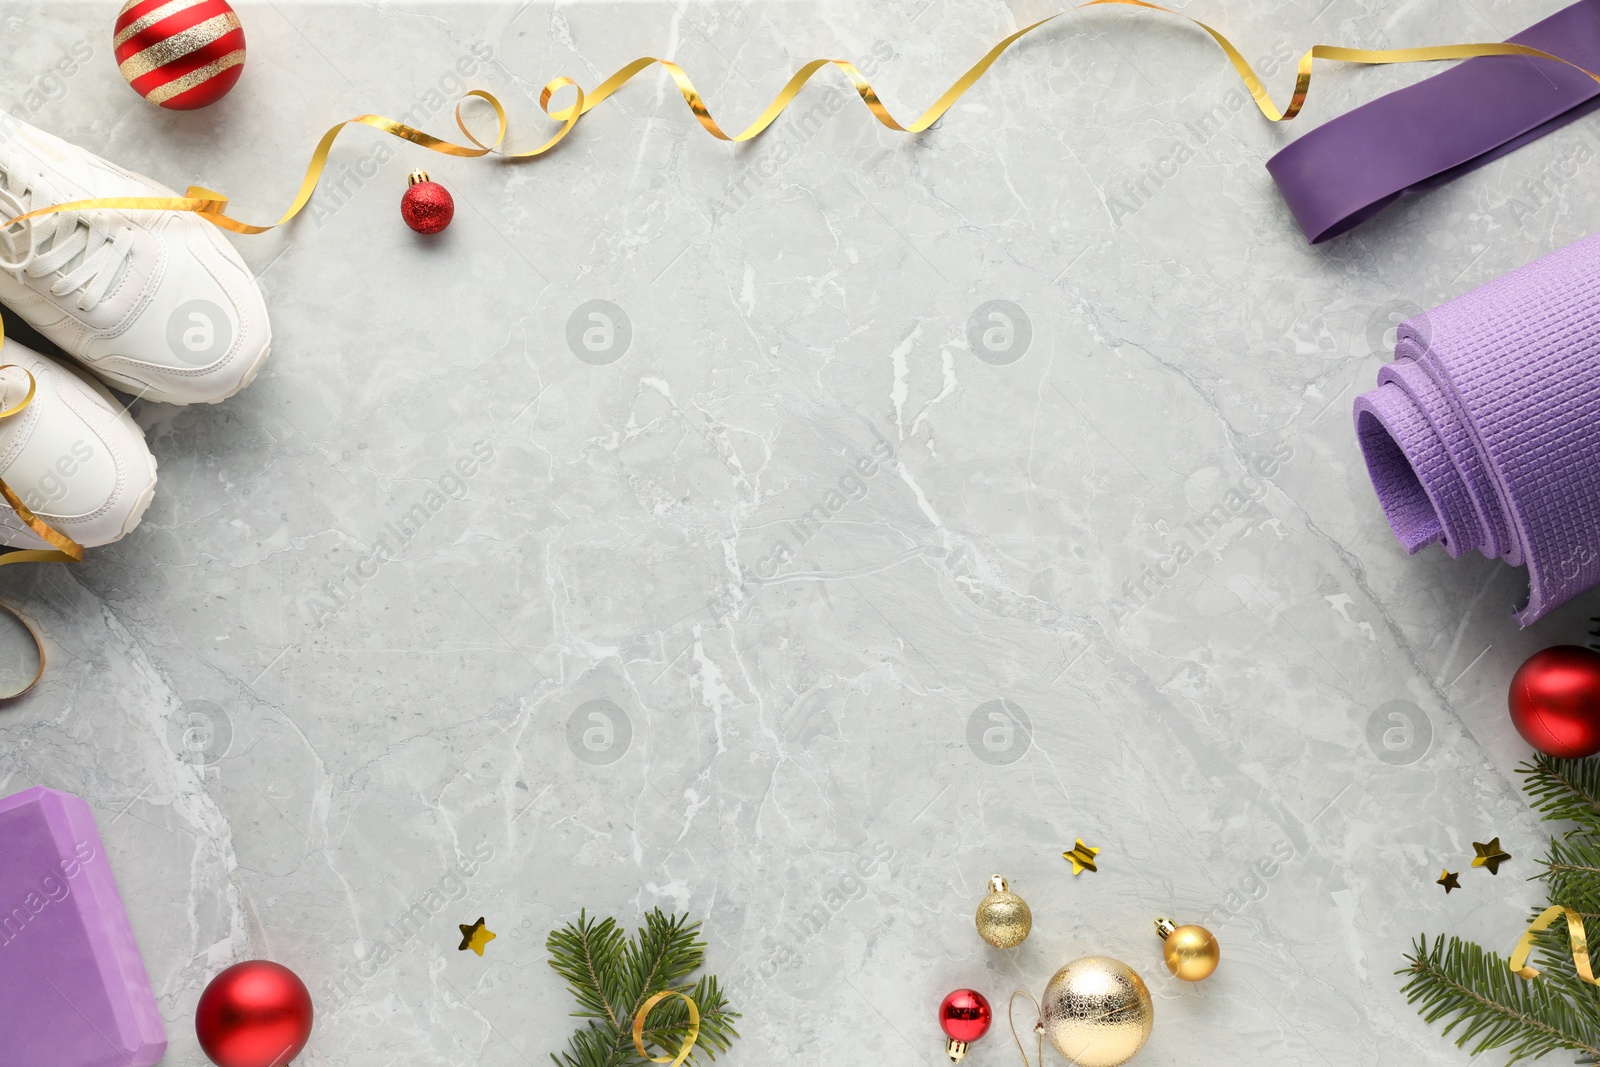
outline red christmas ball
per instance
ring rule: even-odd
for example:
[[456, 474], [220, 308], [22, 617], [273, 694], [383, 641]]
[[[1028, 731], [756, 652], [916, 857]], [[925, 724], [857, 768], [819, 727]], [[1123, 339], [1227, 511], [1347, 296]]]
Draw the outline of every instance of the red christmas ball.
[[226, 0], [126, 0], [114, 25], [113, 51], [123, 77], [145, 100], [167, 109], [188, 110], [206, 107], [228, 93], [239, 80], [246, 57], [245, 35], [237, 15]]
[[269, 961], [257, 960], [233, 965], [214, 977], [200, 997], [195, 1016], [196, 1032], [203, 1052], [218, 1067], [284, 1067], [304, 1049], [313, 1026], [313, 1003], [305, 985], [290, 969]]
[[951, 1040], [964, 1043], [970, 1043], [979, 1039], [986, 1033], [992, 1023], [992, 1012], [989, 1002], [982, 994], [972, 989], [957, 989], [946, 996], [940, 1005], [939, 1020], [942, 1029]]
[[1555, 757], [1573, 759], [1588, 757], [1600, 751], [1600, 653], [1579, 646], [1563, 645], [1546, 649], [1531, 656], [1513, 676], [1508, 699], [1511, 718], [1520, 735], [1539, 752]]
[[401, 206], [402, 215], [407, 225], [416, 232], [429, 235], [438, 233], [447, 227], [453, 218], [454, 208], [452, 195], [442, 186], [430, 180], [425, 172], [417, 171], [410, 175], [408, 188], [403, 196]]

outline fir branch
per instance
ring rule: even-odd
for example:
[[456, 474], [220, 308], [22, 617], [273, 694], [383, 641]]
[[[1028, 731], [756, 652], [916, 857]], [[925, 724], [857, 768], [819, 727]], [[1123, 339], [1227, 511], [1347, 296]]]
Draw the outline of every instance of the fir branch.
[[1434, 939], [1431, 947], [1425, 934], [1415, 942], [1407, 967], [1396, 973], [1410, 975], [1402, 990], [1427, 1022], [1446, 1020], [1445, 1035], [1459, 1028], [1458, 1047], [1473, 1042], [1472, 1055], [1499, 1048], [1508, 1048], [1508, 1064], [1564, 1049], [1600, 1055], [1595, 1001], [1591, 998], [1576, 1002], [1563, 995], [1561, 986], [1551, 981], [1522, 979], [1510, 971], [1503, 957], [1456, 937]]
[[1600, 1034], [1600, 990], [1583, 980], [1577, 972], [1567, 927], [1565, 921], [1558, 921], [1549, 928], [1534, 935], [1535, 950], [1533, 961], [1540, 974], [1535, 981], [1549, 985], [1554, 992], [1574, 1005], [1585, 1018], [1591, 1035]]
[[1600, 914], [1600, 837], [1590, 834], [1580, 834], [1552, 841], [1548, 853], [1540, 862], [1544, 870], [1535, 877], [1548, 881], [1550, 902], [1573, 908], [1587, 919], [1592, 915]]
[[[698, 938], [699, 924], [690, 922], [687, 916], [669, 916], [654, 908], [633, 938], [626, 938], [613, 919], [591, 920], [582, 912], [578, 921], [551, 932], [547, 940], [551, 967], [565, 979], [579, 1005], [573, 1016], [592, 1021], [573, 1035], [567, 1052], [551, 1057], [561, 1067], [637, 1067], [644, 1064], [632, 1042], [632, 1022], [640, 1007], [653, 994], [668, 990], [692, 996], [700, 1012], [700, 1032], [691, 1061], [703, 1052], [708, 1060], [727, 1050], [738, 1034], [732, 1022], [739, 1014], [731, 1010], [714, 976], [703, 976], [691, 986], [687, 977], [704, 964], [706, 944]], [[688, 1034], [688, 1007], [680, 998], [669, 998], [653, 1008], [643, 1035], [647, 1050], [674, 1055]]]
[[1533, 808], [1547, 821], [1569, 821], [1579, 824], [1579, 832], [1600, 833], [1600, 761], [1588, 759], [1568, 760], [1540, 754], [1531, 762], [1518, 766], [1518, 773], [1525, 775], [1523, 786]]

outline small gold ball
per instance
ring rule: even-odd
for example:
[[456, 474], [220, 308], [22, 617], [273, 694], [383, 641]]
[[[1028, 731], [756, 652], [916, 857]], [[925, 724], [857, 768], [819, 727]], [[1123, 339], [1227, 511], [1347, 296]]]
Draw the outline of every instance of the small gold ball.
[[1009, 891], [1003, 878], [997, 875], [991, 881], [991, 891], [978, 906], [975, 917], [976, 927], [982, 939], [996, 948], [1012, 948], [1022, 943], [1030, 933], [1032, 924], [1031, 909], [1021, 897]]
[[1163, 941], [1163, 955], [1167, 967], [1172, 974], [1185, 981], [1200, 981], [1210, 976], [1216, 969], [1220, 961], [1220, 946], [1215, 937], [1205, 928], [1195, 925], [1186, 925], [1175, 928]]

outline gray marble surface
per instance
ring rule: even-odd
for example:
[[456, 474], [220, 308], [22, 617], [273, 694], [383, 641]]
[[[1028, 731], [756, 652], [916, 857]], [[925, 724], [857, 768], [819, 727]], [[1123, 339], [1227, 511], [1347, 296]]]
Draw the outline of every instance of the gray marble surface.
[[[1099, 12], [1071, 16], [1017, 48], [928, 135], [886, 132], [828, 76], [765, 138], [737, 148], [707, 138], [659, 73], [602, 106], [549, 158], [515, 164], [448, 159], [360, 130], [339, 143], [330, 185], [299, 224], [239, 243], [270, 297], [276, 350], [254, 387], [220, 407], [134, 406], [161, 464], [157, 500], [138, 531], [75, 567], [6, 568], [0, 590], [47, 633], [52, 665], [38, 691], [0, 713], [0, 794], [47, 783], [93, 803], [170, 1030], [172, 1067], [201, 1065], [192, 1014], [206, 979], [229, 962], [267, 955], [302, 974], [321, 1007], [306, 1065], [535, 1065], [566, 1041], [571, 1001], [545, 962], [544, 935], [584, 907], [631, 922], [655, 905], [704, 918], [714, 969], [745, 1016], [729, 1063], [944, 1063], [933, 1009], [948, 989], [971, 984], [999, 1003], [1081, 954], [1110, 953], [1141, 969], [1156, 997], [1157, 1026], [1140, 1064], [1467, 1063], [1403, 1003], [1393, 973], [1417, 932], [1451, 930], [1508, 946], [1539, 889], [1524, 881], [1543, 840], [1512, 774], [1526, 752], [1503, 710], [1508, 675], [1535, 648], [1582, 639], [1592, 596], [1521, 632], [1510, 618], [1523, 576], [1495, 561], [1403, 555], [1380, 515], [1348, 425], [1351, 398], [1373, 382], [1393, 322], [1589, 233], [1600, 205], [1592, 118], [1318, 249], [1303, 243], [1261, 164], [1287, 139], [1422, 72], [1322, 67], [1305, 118], [1282, 129], [1229, 102], [1235, 79], [1203, 35], [1171, 19]], [[0, 105], [164, 182], [226, 190], [240, 215], [265, 222], [285, 205], [317, 135], [336, 119], [376, 110], [449, 133], [449, 101], [470, 84], [503, 95], [521, 148], [549, 130], [534, 98], [559, 73], [591, 86], [636, 54], [680, 59], [729, 125], [755, 114], [798, 63], [824, 54], [861, 60], [896, 113], [909, 118], [996, 39], [1053, 8], [1037, 3], [238, 4], [251, 47], [244, 80], [226, 101], [200, 114], [159, 113], [121, 84], [109, 47], [115, 3], [1, 2]], [[1255, 60], [1327, 42], [1371, 47], [1503, 38], [1559, 0], [1195, 0]], [[1224, 969], [1196, 988], [1166, 977], [1150, 923], [1160, 913], [1209, 922], [1225, 946]], [[1007, 955], [976, 938], [971, 913], [997, 870], [1033, 905], [1034, 935]], [[408, 170], [420, 164], [455, 191], [456, 223], [433, 241], [404, 230], [396, 210]], [[1468, 868], [1472, 842], [1497, 834], [1516, 859], [1496, 877]], [[457, 925], [483, 915], [498, 935], [483, 958], [457, 951]], [[1099, 872], [1074, 878], [1059, 854], [1079, 837], [1101, 849]], [[1016, 1063], [1002, 1023], [967, 1062]], [[1457, 894], [1433, 885], [1441, 866], [1464, 870]]]

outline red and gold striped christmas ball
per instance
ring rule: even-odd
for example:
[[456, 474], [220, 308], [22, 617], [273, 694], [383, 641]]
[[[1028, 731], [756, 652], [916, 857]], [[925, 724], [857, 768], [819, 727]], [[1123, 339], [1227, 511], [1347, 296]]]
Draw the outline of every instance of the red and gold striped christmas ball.
[[246, 54], [245, 38], [238, 16], [226, 0], [129, 0], [122, 8], [114, 28], [114, 51], [122, 75], [143, 98], [166, 109], [189, 110], [207, 106], [224, 96], [240, 78]]

